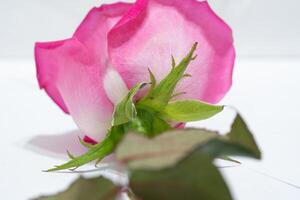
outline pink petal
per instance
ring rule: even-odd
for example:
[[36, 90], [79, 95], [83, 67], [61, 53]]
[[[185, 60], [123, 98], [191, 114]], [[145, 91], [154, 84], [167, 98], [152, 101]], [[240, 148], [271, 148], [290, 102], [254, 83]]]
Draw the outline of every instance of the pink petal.
[[104, 85], [105, 76], [109, 66], [109, 62], [107, 50], [107, 34], [111, 27], [120, 19], [121, 15], [129, 9], [130, 4], [118, 3], [119, 4], [108, 5], [92, 9], [77, 30], [72, 38], [63, 41], [43, 43], [36, 43], [35, 50], [35, 56], [37, 68], [37, 77], [41, 88], [45, 89], [47, 93], [66, 113], [70, 113], [76, 123], [81, 130], [92, 139], [98, 141], [107, 131], [110, 126], [113, 109], [113, 104], [107, 95]]
[[[35, 48], [35, 56], [37, 72], [37, 78], [41, 89], [44, 88], [47, 93], [52, 100], [66, 113], [69, 114], [69, 112], [66, 105], [59, 92], [55, 84], [46, 84], [49, 82], [54, 78], [53, 70], [50, 68], [43, 67], [46, 65], [51, 65], [55, 64], [49, 64], [54, 61], [50, 59], [44, 63], [45, 59], [40, 59], [40, 53], [38, 50], [39, 48], [47, 50], [48, 49], [54, 49], [64, 44], [66, 40], [62, 40], [62, 41], [51, 42], [47, 43], [36, 43]], [[42, 76], [45, 74], [47, 76]]]
[[216, 103], [224, 96], [231, 86], [232, 80], [232, 73], [235, 55], [231, 30], [211, 9], [206, 1], [200, 2], [193, 0], [150, 0], [138, 0], [135, 5], [130, 10], [109, 33], [109, 50], [112, 63], [123, 78], [129, 88], [133, 86], [138, 82], [149, 80], [147, 68], [149, 66], [159, 81], [171, 70], [171, 54], [179, 62], [190, 49], [194, 42], [198, 42], [199, 46], [197, 50], [198, 57], [189, 67], [187, 71], [193, 77], [184, 79], [177, 88], [177, 92], [187, 92], [181, 98], [197, 99], [212, 103]]

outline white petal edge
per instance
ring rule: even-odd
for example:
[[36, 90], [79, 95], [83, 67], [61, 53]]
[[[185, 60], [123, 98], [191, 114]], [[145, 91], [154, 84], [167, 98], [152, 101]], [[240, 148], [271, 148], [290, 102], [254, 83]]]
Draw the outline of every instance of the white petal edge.
[[127, 95], [128, 91], [128, 89], [124, 81], [118, 72], [111, 67], [109, 67], [106, 72], [105, 76], [104, 77], [104, 88], [107, 95], [111, 102], [115, 105], [116, 105], [123, 100], [123, 98]]

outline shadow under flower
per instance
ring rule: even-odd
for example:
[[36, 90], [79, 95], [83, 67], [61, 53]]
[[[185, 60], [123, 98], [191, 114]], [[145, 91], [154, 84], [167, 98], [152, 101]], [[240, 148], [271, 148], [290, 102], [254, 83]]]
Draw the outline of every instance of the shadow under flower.
[[80, 155], [86, 152], [87, 150], [86, 148], [81, 145], [79, 141], [78, 136], [81, 135], [80, 131], [74, 130], [75, 131], [70, 131], [60, 134], [55, 134], [39, 135], [35, 136], [26, 142], [25, 146], [24, 147], [29, 150], [39, 154], [57, 158], [66, 158], [67, 156], [67, 150], [73, 154], [76, 155]]
[[[79, 136], [83, 136], [82, 135], [79, 130], [72, 130], [74, 131], [69, 131], [64, 133], [58, 134], [37, 135], [32, 138], [25, 143], [24, 148], [38, 154], [54, 158], [57, 158], [65, 160], [68, 159], [67, 151], [68, 151], [73, 154], [72, 155], [76, 156], [80, 156], [88, 151], [88, 149], [81, 144], [79, 140]], [[102, 163], [108, 164], [109, 163], [114, 163], [115, 161], [115, 157], [112, 153], [112, 155], [108, 156], [104, 159]]]

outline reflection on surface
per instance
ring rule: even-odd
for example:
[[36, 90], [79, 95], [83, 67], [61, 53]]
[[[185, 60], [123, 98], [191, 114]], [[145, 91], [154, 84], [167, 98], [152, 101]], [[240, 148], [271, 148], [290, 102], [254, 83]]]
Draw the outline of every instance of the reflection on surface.
[[[39, 154], [51, 157], [64, 159], [68, 158], [67, 154], [67, 150], [75, 156], [78, 156], [84, 154], [87, 150], [87, 148], [86, 148], [80, 144], [79, 140], [79, 136], [82, 135], [79, 130], [72, 130], [74, 131], [69, 131], [64, 133], [58, 134], [43, 134], [35, 136], [26, 142], [24, 146], [25, 149], [32, 151]], [[116, 160], [115, 159], [114, 155], [110, 155], [103, 160], [103, 163], [113, 162]]]
[[86, 148], [81, 145], [78, 138], [80, 134], [80, 131], [75, 130], [59, 134], [46, 134], [48, 135], [43, 134], [35, 136], [28, 141], [25, 145], [25, 148], [34, 152], [40, 154], [52, 157], [65, 158], [66, 158], [67, 154], [67, 150], [71, 152], [72, 154], [76, 155], [80, 155], [86, 152], [87, 150]]

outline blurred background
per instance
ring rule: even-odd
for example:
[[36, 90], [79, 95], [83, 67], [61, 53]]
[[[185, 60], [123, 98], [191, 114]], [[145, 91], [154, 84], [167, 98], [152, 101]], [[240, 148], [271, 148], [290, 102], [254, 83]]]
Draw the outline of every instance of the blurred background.
[[[239, 56], [248, 57], [277, 57], [281, 56], [288, 57], [296, 57], [300, 56], [300, 14], [299, 10], [300, 0], [208, 0], [215, 11], [230, 24], [234, 31], [237, 51]], [[45, 41], [65, 38], [70, 36], [92, 6], [98, 6], [102, 3], [116, 2], [113, 0], [44, 0], [29, 0], [25, 1], [19, 0], [0, 0], [0, 58], [32, 58], [33, 45], [36, 40]]]

